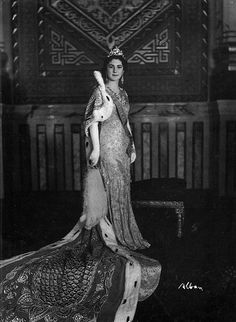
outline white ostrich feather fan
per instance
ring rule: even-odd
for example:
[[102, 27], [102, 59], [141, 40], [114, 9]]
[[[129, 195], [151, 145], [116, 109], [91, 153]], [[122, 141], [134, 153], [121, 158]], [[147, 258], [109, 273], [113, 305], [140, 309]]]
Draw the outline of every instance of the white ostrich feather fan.
[[113, 102], [111, 97], [106, 91], [105, 84], [102, 77], [101, 73], [98, 71], [94, 71], [94, 76], [97, 81], [98, 82], [102, 97], [103, 101], [103, 103], [102, 107], [98, 110], [94, 110], [93, 114], [95, 118], [96, 121], [104, 121], [110, 117], [112, 112], [113, 106]]

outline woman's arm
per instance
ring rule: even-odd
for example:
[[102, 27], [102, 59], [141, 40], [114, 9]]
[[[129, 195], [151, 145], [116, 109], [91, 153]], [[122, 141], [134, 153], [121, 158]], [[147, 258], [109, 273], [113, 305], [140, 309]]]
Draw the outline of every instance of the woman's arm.
[[[131, 163], [133, 163], [135, 161], [136, 157], [136, 152], [134, 142], [132, 142], [131, 157]], [[131, 135], [132, 135], [131, 126], [130, 128], [129, 118], [127, 121], [127, 127]]]
[[132, 133], [129, 120], [128, 118], [127, 122], [127, 126], [130, 133], [132, 136]]
[[100, 148], [99, 135], [98, 122], [94, 122], [89, 128], [91, 140], [92, 142], [92, 149], [91, 153], [89, 157], [89, 164], [92, 166], [96, 166], [96, 165], [98, 162], [100, 154]]

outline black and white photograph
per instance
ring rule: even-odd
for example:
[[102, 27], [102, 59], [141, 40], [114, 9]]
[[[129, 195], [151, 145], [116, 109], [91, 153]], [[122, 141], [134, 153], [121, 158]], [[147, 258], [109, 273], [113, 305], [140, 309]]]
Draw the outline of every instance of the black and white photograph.
[[0, 322], [236, 322], [236, 0], [0, 0], [0, 213]]

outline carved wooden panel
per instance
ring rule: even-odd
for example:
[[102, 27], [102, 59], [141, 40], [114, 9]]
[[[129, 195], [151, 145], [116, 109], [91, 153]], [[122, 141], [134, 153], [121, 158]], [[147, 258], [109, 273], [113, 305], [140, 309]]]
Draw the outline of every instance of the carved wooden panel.
[[[219, 101], [214, 103], [197, 102], [179, 103], [141, 103], [133, 105], [130, 117], [137, 154], [137, 158], [132, 167], [132, 177], [133, 181], [151, 178], [166, 178], [173, 177], [186, 179], [187, 188], [198, 189], [217, 189], [221, 195], [236, 195], [236, 132], [235, 101]], [[82, 189], [82, 185], [85, 162], [84, 139], [82, 122], [83, 118], [83, 105], [31, 105], [22, 105], [18, 106], [4, 106], [3, 122], [4, 182], [6, 192], [11, 191], [51, 191], [78, 191]]]
[[129, 70], [125, 78], [125, 86], [130, 96], [131, 101], [138, 102], [206, 100], [207, 96], [207, 49], [208, 45], [207, 34], [207, 0], [197, 0], [193, 1], [183, 0], [134, 0], [100, 1], [62, 0], [13, 0], [12, 5], [12, 37], [16, 102], [25, 103], [82, 103], [87, 101], [90, 90], [94, 83], [92, 71], [101, 67], [102, 62], [108, 51], [108, 43], [114, 40], [119, 47], [123, 50], [129, 63]]
[[203, 186], [203, 142], [204, 144], [203, 137], [203, 122], [194, 122], [193, 125], [193, 168], [192, 172], [193, 178], [193, 184], [194, 188], [202, 188]]
[[175, 144], [176, 148], [176, 161], [175, 174], [177, 178], [186, 179], [186, 123], [184, 122], [179, 122], [177, 123], [176, 124], [176, 132], [175, 134], [176, 140]]
[[142, 179], [150, 179], [152, 175], [152, 165], [151, 156], [152, 152], [151, 149], [152, 143], [151, 145], [152, 134], [151, 127], [151, 123], [142, 123], [142, 133], [141, 131], [142, 139]]
[[227, 121], [226, 124], [226, 175], [225, 180], [227, 192], [236, 191], [236, 121]]

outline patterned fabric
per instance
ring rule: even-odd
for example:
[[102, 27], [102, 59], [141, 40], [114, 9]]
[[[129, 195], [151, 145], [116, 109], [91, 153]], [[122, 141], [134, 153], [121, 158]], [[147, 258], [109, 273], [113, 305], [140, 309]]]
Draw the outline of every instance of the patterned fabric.
[[[124, 128], [126, 134], [129, 139], [129, 143], [127, 148], [126, 151], [127, 154], [130, 158], [134, 147], [134, 142], [133, 137], [131, 131], [128, 127], [128, 118], [122, 105], [122, 100], [120, 100], [120, 96], [115, 93], [108, 88], [107, 87], [109, 93], [110, 91], [113, 95], [113, 102], [115, 103], [117, 111], [117, 113]], [[128, 96], [125, 92], [126, 96], [126, 103], [129, 103], [128, 98]]]
[[98, 110], [102, 108], [102, 104], [103, 104], [101, 93], [98, 87], [93, 91], [86, 108], [85, 115], [85, 122], [84, 120], [85, 128], [85, 133], [88, 138], [88, 130], [91, 125], [95, 122], [95, 117], [94, 119], [93, 112], [94, 110]]
[[[120, 272], [122, 277], [122, 265], [124, 268], [125, 260], [109, 249], [102, 241], [97, 228], [94, 228], [91, 232], [87, 230], [83, 230], [83, 232], [76, 241], [59, 249], [36, 254], [31, 259], [19, 261], [1, 272], [1, 277], [3, 280], [0, 285], [0, 321], [79, 321], [88, 322], [93, 320], [95, 316], [98, 316], [103, 305], [109, 297], [109, 291], [112, 286], [112, 279], [115, 271]], [[116, 289], [119, 294], [119, 283]]]
[[[86, 224], [79, 221], [72, 230], [60, 241], [44, 247], [40, 250], [31, 252], [0, 262], [0, 322], [71, 322], [114, 322], [133, 321], [138, 300], [142, 301], [153, 293], [159, 282], [162, 267], [158, 261], [146, 257], [133, 251], [151, 246], [144, 240], [138, 228], [132, 209], [130, 195], [130, 157], [126, 152], [130, 142], [130, 137], [124, 127], [114, 104], [111, 116], [100, 124], [100, 159], [98, 169], [88, 168], [88, 176], [91, 180], [90, 187], [94, 183], [93, 179], [95, 169], [102, 179], [97, 186], [103, 189], [97, 194], [85, 189], [85, 210], [101, 213], [91, 225], [90, 230], [86, 229]], [[102, 108], [102, 100], [99, 90], [95, 90], [86, 109], [85, 131], [89, 141], [89, 128], [94, 121], [93, 110]], [[119, 101], [119, 108], [123, 109], [122, 115], [128, 122], [129, 104], [126, 92], [121, 89], [120, 96], [115, 98], [114, 94], [110, 93], [114, 102]], [[93, 202], [92, 208], [87, 204]]]

